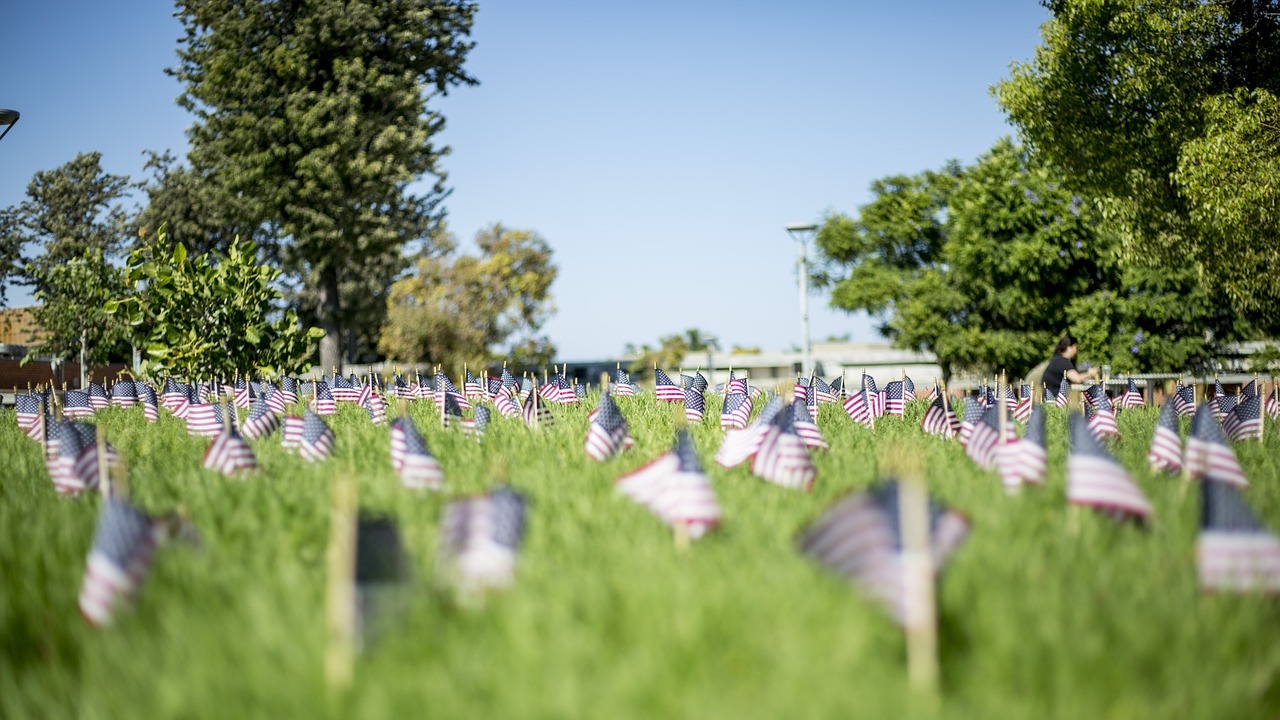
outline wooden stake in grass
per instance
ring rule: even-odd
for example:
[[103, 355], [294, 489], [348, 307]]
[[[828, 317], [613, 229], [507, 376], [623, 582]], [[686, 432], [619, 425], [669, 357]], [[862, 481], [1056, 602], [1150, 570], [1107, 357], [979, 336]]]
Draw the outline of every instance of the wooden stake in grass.
[[903, 606], [902, 620], [906, 636], [908, 681], [916, 691], [931, 695], [937, 692], [939, 671], [934, 561], [932, 555], [927, 491], [918, 459], [901, 454], [887, 455], [880, 458], [881, 471], [898, 477], [898, 511], [902, 542]]
[[[678, 552], [685, 552], [690, 546], [690, 534], [687, 520], [679, 519], [673, 523], [673, 542]], [[687, 419], [683, 411], [683, 405], [676, 406], [673, 402], [675, 432], [687, 431], [688, 424]]]
[[326, 627], [325, 680], [331, 695], [338, 695], [346, 691], [352, 683], [356, 638], [355, 563], [356, 489], [354, 478], [344, 472], [334, 479], [331, 492], [329, 541], [327, 553]]

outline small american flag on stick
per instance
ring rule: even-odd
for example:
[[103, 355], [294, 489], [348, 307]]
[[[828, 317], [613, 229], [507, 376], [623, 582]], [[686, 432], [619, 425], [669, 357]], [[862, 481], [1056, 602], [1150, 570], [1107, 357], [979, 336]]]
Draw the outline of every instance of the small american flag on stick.
[[1201, 589], [1216, 591], [1280, 593], [1280, 539], [1257, 519], [1235, 485], [1216, 481], [1210, 476], [1201, 485], [1202, 506], [1201, 527], [1196, 544], [1198, 578]]

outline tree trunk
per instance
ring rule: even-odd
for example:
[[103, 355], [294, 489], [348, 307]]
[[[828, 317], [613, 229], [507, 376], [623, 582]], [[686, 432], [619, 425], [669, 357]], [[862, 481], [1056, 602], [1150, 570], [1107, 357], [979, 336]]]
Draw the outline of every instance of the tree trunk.
[[343, 368], [342, 345], [342, 330], [340, 320], [340, 293], [337, 269], [332, 266], [327, 266], [320, 271], [318, 289], [318, 321], [325, 334], [320, 340], [319, 348], [320, 352], [319, 365], [322, 372], [328, 372], [335, 367], [339, 369]]

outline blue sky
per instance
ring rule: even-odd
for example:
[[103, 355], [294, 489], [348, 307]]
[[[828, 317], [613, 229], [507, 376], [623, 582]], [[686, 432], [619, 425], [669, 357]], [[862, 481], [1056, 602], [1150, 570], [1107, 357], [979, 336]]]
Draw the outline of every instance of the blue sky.
[[[553, 246], [560, 271], [554, 290], [558, 312], [545, 328], [567, 359], [596, 359], [695, 325], [718, 336], [726, 348], [737, 343], [778, 351], [800, 343], [794, 244], [784, 230], [789, 223], [817, 221], [829, 211], [853, 212], [870, 198], [867, 186], [876, 177], [938, 166], [951, 157], [970, 161], [1011, 130], [988, 93], [991, 84], [1006, 76], [1010, 62], [1031, 58], [1046, 12], [1034, 2], [541, 2], [505, 0], [480, 3], [468, 68], [481, 85], [456, 89], [436, 104], [449, 121], [442, 140], [453, 148], [443, 162], [453, 193], [447, 201], [450, 228], [464, 241], [492, 222], [538, 231]], [[0, 107], [18, 109], [23, 118], [0, 145], [0, 208], [20, 202], [33, 173], [69, 162], [78, 152], [101, 151], [106, 169], [141, 179], [144, 149], [184, 151], [189, 116], [172, 102], [181, 89], [162, 69], [174, 63], [179, 27], [167, 2], [49, 2], [9, 2], [0, 13]], [[822, 295], [810, 299], [812, 338], [849, 334], [856, 340], [876, 340], [870, 319], [830, 310]], [[10, 306], [27, 300], [21, 289], [10, 289]]]

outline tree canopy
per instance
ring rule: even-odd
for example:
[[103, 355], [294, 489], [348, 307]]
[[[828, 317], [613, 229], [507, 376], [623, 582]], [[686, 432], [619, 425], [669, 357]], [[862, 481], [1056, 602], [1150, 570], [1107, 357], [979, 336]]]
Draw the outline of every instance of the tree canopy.
[[[264, 248], [300, 286], [299, 298], [311, 305], [325, 333], [320, 345], [322, 366], [339, 365], [341, 332], [370, 302], [364, 294], [344, 295], [343, 290], [364, 281], [367, 272], [401, 256], [405, 244], [426, 238], [443, 214], [439, 203], [446, 193], [440, 159], [448, 149], [433, 143], [445, 121], [428, 103], [455, 85], [475, 83], [463, 69], [475, 5], [461, 0], [325, 0], [303, 3], [262, 0], [178, 0], [176, 15], [183, 26], [178, 65], [170, 71], [185, 87], [178, 101], [197, 117], [188, 133], [190, 174], [223, 187], [211, 196], [236, 198], [236, 210], [265, 230]], [[180, 189], [187, 178], [177, 174], [169, 185]], [[425, 191], [413, 192], [410, 186], [425, 181]]]
[[1056, 340], [1068, 330], [1082, 339], [1082, 356], [1123, 371], [1180, 369], [1209, 361], [1216, 342], [1236, 336], [1236, 320], [1204, 292], [1191, 271], [1156, 271], [1124, 263], [1117, 238], [1093, 202], [1064, 183], [1057, 172], [1006, 139], [968, 167], [949, 162], [941, 170], [888, 178], [873, 184], [874, 199], [854, 217], [832, 213], [819, 229], [817, 244], [825, 264], [818, 279], [832, 286], [832, 306], [851, 311], [866, 310], [879, 319], [879, 330], [899, 346], [934, 353], [947, 376], [958, 370], [995, 372], [1004, 369], [1017, 377], [1048, 356]]
[[1275, 220], [1280, 204], [1280, 184], [1275, 183], [1280, 133], [1276, 96], [1280, 94], [1280, 5], [1273, 0], [1236, 0], [1208, 3], [1197, 0], [1056, 0], [1045, 3], [1053, 15], [1042, 27], [1042, 39], [1031, 61], [1014, 65], [1009, 78], [994, 87], [996, 97], [1029, 146], [1047, 162], [1059, 168], [1074, 186], [1099, 199], [1129, 261], [1171, 269], [1191, 266], [1209, 292], [1222, 292], [1260, 329], [1274, 333], [1280, 326], [1280, 277], [1273, 271], [1280, 259]]
[[497, 223], [476, 234], [477, 255], [458, 253], [456, 240], [444, 233], [415, 261], [413, 271], [392, 285], [379, 347], [390, 359], [405, 362], [426, 361], [459, 370], [464, 363], [481, 368], [500, 357], [510, 359], [515, 367], [544, 367], [555, 353], [554, 345], [538, 332], [554, 310], [550, 290], [558, 273], [549, 244], [534, 231], [513, 229]]

